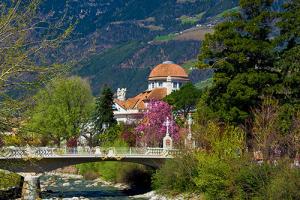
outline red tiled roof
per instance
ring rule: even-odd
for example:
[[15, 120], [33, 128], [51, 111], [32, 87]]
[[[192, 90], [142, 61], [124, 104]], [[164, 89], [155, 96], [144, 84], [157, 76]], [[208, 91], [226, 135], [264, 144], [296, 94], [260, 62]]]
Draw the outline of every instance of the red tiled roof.
[[164, 98], [167, 94], [167, 89], [165, 88], [156, 88], [154, 89], [149, 91], [145, 91], [132, 98], [130, 98], [124, 101], [122, 101], [118, 99], [114, 99], [115, 103], [116, 103], [126, 110], [131, 109], [145, 110], [146, 108], [145, 102], [149, 101], [150, 100], [160, 100]]

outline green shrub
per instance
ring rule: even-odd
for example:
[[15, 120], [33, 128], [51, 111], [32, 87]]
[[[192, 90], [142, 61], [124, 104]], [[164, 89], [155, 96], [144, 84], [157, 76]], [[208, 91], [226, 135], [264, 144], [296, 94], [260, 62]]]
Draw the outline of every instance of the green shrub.
[[[135, 186], [135, 184], [138, 184], [138, 181], [142, 181], [139, 183], [146, 182], [150, 182], [151, 178], [150, 179], [151, 170], [149, 170], [144, 166], [138, 164], [130, 163], [124, 163], [112, 161], [108, 161], [106, 162], [92, 163], [88, 163], [77, 165], [80, 174], [84, 176], [84, 178], [89, 179], [95, 179], [99, 177], [100, 177], [107, 181], [116, 182], [121, 182], [126, 183], [132, 186]], [[141, 175], [137, 177], [135, 181], [133, 177], [132, 178], [133, 174], [137, 174]], [[137, 180], [139, 179], [144, 179], [142, 180]]]
[[247, 161], [243, 163], [239, 163], [242, 164], [237, 172], [235, 179], [235, 182], [236, 186], [240, 189], [240, 194], [239, 194], [241, 199], [250, 199], [257, 198], [259, 199], [266, 190], [266, 188], [271, 178], [271, 174], [275, 171], [275, 167], [273, 167], [267, 164], [258, 165], [257, 163], [253, 163], [249, 161]]
[[[106, 131], [102, 133], [97, 136], [97, 140], [100, 142], [101, 146], [110, 147], [112, 145], [118, 145], [117, 147], [124, 145], [126, 145], [125, 141], [124, 144], [115, 144], [120, 137], [120, 135], [122, 131], [122, 126], [118, 125], [114, 125], [106, 130]], [[118, 142], [120, 142], [119, 140]]]
[[279, 200], [283, 199], [292, 200], [300, 199], [300, 170], [290, 167], [291, 161], [285, 162], [280, 160], [277, 165], [267, 163], [259, 164], [254, 162], [247, 157], [231, 158], [222, 158], [213, 153], [194, 152], [185, 154], [180, 157], [167, 161], [155, 174], [152, 179], [153, 188], [161, 192], [168, 192], [172, 194], [181, 193], [197, 193], [203, 195], [206, 200], [231, 199]]
[[[110, 162], [89, 163], [88, 163], [77, 165], [77, 167], [79, 171], [79, 173], [85, 177], [92, 173], [97, 174], [98, 174], [98, 177], [102, 177], [105, 180], [109, 181], [116, 182], [117, 178], [118, 169], [120, 165], [120, 163], [112, 162], [108, 161]], [[94, 176], [93, 178], [95, 178]]]
[[186, 154], [171, 160], [167, 160], [165, 164], [154, 174], [152, 181], [153, 188], [161, 191], [182, 192], [190, 191], [194, 191], [196, 186], [193, 179], [196, 175], [197, 171], [196, 170], [197, 163], [194, 154], [190, 153], [186, 153]]
[[299, 200], [300, 198], [300, 170], [298, 169], [292, 168], [288, 165], [282, 168], [278, 172], [274, 174], [268, 186], [266, 191], [267, 197], [264, 197], [264, 199], [277, 200], [283, 200], [281, 199], [290, 200]]
[[7, 146], [20, 146], [22, 143], [22, 138], [18, 136], [14, 135], [5, 135], [3, 138], [3, 143]]
[[236, 189], [234, 185], [234, 173], [233, 168], [228, 161], [223, 160], [218, 157], [214, 155], [210, 155], [202, 153], [197, 156], [198, 160], [197, 175], [194, 179], [196, 185], [200, 192], [203, 192], [206, 199], [229, 199], [235, 197]]

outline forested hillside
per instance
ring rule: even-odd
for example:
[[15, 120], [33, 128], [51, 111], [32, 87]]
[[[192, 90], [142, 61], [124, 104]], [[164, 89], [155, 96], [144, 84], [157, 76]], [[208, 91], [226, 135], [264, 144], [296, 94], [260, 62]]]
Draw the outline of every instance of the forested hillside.
[[[224, 14], [237, 10], [238, 0], [131, 0], [127, 1], [119, 0], [105, 0], [101, 1], [89, 0], [86, 1], [74, 0], [65, 1], [57, 0], [52, 1], [44, 1], [40, 8], [40, 15], [43, 19], [52, 20], [61, 19], [62, 23], [74, 25], [74, 29], [71, 39], [63, 45], [60, 51], [52, 52], [47, 55], [49, 60], [59, 57], [59, 61], [75, 60], [77, 64], [73, 68], [73, 72], [90, 80], [94, 94], [98, 94], [105, 83], [110, 85], [115, 91], [117, 87], [127, 87], [129, 95], [133, 95], [145, 89], [147, 76], [150, 70], [156, 65], [166, 60], [171, 60], [179, 64], [183, 64], [195, 59], [200, 49], [201, 41], [204, 37], [205, 33], [212, 31], [211, 27], [221, 21]], [[273, 8], [278, 8], [282, 1], [277, 1]]]

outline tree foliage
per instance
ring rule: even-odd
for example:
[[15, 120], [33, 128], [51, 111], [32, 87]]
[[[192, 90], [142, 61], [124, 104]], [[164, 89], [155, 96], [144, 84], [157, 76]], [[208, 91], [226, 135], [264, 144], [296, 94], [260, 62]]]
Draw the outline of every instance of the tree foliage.
[[87, 123], [91, 115], [93, 107], [93, 98], [89, 84], [84, 80], [78, 77], [73, 77], [69, 78], [60, 78], [52, 80], [45, 88], [39, 91], [35, 97], [34, 109], [30, 113], [30, 118], [25, 127], [29, 132], [33, 132], [41, 136], [50, 140], [49, 143], [60, 145], [61, 139], [67, 139], [79, 137], [81, 127], [86, 123]]
[[[199, 57], [201, 67], [209, 66], [215, 68], [212, 87], [205, 91], [197, 105], [196, 117], [193, 134], [201, 150], [192, 152], [197, 157], [196, 170], [192, 175], [177, 169], [179, 159], [172, 160], [173, 166], [167, 163], [162, 169], [163, 175], [159, 176], [160, 180], [154, 178], [154, 186], [164, 187], [160, 183], [170, 184], [168, 189], [178, 193], [175, 176], [193, 186], [195, 192], [204, 194], [205, 199], [299, 199], [299, 170], [295, 166], [299, 159], [299, 95], [300, 65], [299, 60], [300, 28], [299, 24], [300, 0], [289, 0], [281, 13], [273, 13], [272, 8], [273, 0], [240, 0], [240, 12], [230, 14], [225, 21], [216, 26], [214, 33], [207, 35], [202, 47], [202, 51]], [[253, 158], [253, 149], [261, 151], [263, 158], [260, 164], [256, 163]], [[186, 188], [179, 192], [189, 191]], [[166, 165], [171, 168], [165, 170]]]
[[162, 142], [163, 138], [166, 134], [166, 127], [164, 124], [168, 117], [170, 121], [169, 132], [170, 130], [170, 135], [176, 143], [179, 139], [179, 129], [172, 117], [172, 113], [171, 106], [166, 103], [162, 101], [153, 100], [148, 103], [147, 109], [144, 113], [141, 121], [136, 128], [137, 134], [137, 139], [139, 144], [149, 146], [162, 146]]
[[216, 113], [221, 120], [238, 123], [241, 123], [250, 116], [250, 108], [257, 105], [261, 102], [264, 95], [273, 94], [280, 78], [280, 74], [274, 70], [274, 63], [273, 44], [270, 35], [272, 32], [273, 18], [273, 14], [271, 10], [272, 1], [266, 0], [259, 1], [253, 0], [240, 0], [240, 12], [231, 14], [226, 21], [216, 26], [214, 34], [208, 34], [203, 43], [201, 53], [199, 57], [200, 61], [205, 62], [212, 66], [215, 70], [213, 81], [213, 85], [209, 92], [205, 101], [208, 106]]
[[300, 85], [300, 44], [299, 40], [300, 36], [300, 18], [298, 13], [300, 12], [300, 0], [292, 0], [287, 2], [284, 6], [285, 10], [279, 15], [280, 19], [277, 25], [280, 30], [280, 35], [276, 38], [276, 42], [279, 50], [279, 58], [276, 63], [276, 67], [281, 73], [283, 78], [282, 85], [279, 91], [281, 95], [281, 99], [282, 103], [294, 105], [299, 104], [300, 94], [299, 83]]
[[234, 176], [232, 176], [232, 167], [228, 163], [214, 155], [198, 154], [197, 157], [198, 161], [197, 170], [197, 175], [194, 179], [194, 181], [199, 190], [204, 193], [206, 199], [210, 200], [215, 199], [233, 199], [235, 194], [234, 187]]
[[170, 105], [172, 106], [173, 111], [180, 113], [181, 113], [186, 117], [191, 110], [194, 109], [201, 95], [201, 92], [191, 83], [187, 83], [180, 88], [180, 90], [175, 91], [170, 94], [171, 95], [166, 96], [164, 100]]
[[0, 131], [10, 130], [12, 127], [16, 127], [18, 124], [16, 120], [12, 120], [12, 118], [18, 118], [24, 110], [24, 103], [11, 97], [24, 96], [28, 90], [44, 84], [48, 80], [52, 78], [57, 74], [65, 72], [67, 68], [65, 65], [58, 64], [53, 61], [51, 65], [45, 61], [46, 56], [41, 53], [48, 50], [57, 48], [70, 34], [74, 27], [65, 28], [66, 26], [62, 27], [60, 20], [54, 20], [50, 23], [42, 20], [37, 17], [38, 6], [40, 5], [40, 0], [25, 1], [19, 0], [8, 0], [0, 3]]
[[275, 174], [274, 175], [273, 179], [270, 180], [270, 183], [267, 190], [266, 191], [266, 197], [273, 200], [288, 199], [295, 200], [300, 198], [300, 190], [299, 192], [300, 184], [300, 173], [299, 169], [295, 168], [291, 168], [290, 166], [281, 166], [281, 169]]
[[209, 91], [205, 98], [205, 103], [216, 115], [221, 120], [240, 124], [253, 119], [253, 115], [251, 115], [251, 109], [261, 105], [266, 96], [272, 96], [278, 100], [280, 105], [285, 104], [292, 106], [299, 104], [300, 91], [298, 85], [300, 84], [299, 63], [300, 48], [299, 37], [300, 19], [298, 15], [300, 8], [299, 0], [291, 0], [286, 3], [282, 12], [276, 14], [272, 9], [272, 5], [274, 1], [264, 0], [260, 1], [250, 0], [252, 1], [240, 0], [240, 12], [231, 14], [227, 18], [224, 22], [216, 26], [214, 33], [207, 35], [202, 47], [202, 51], [199, 57], [201, 67], [210, 66], [216, 69], [213, 80], [213, 86]]
[[300, 146], [299, 124], [300, 126], [299, 115], [299, 107], [291, 107], [286, 105], [280, 106], [277, 100], [268, 98], [258, 107], [252, 111], [254, 118], [252, 128], [253, 143], [252, 141], [251, 144], [256, 150], [260, 150], [263, 154], [263, 158], [266, 160], [273, 160], [283, 156], [295, 157], [296, 153], [300, 151], [299, 144]]
[[107, 128], [115, 124], [116, 122], [115, 117], [114, 119], [113, 108], [114, 103], [113, 100], [113, 94], [111, 90], [108, 86], [105, 86], [102, 91], [101, 95], [96, 99], [96, 107], [94, 117], [94, 123], [95, 129], [98, 133], [102, 132], [104, 127], [102, 126], [106, 125], [107, 127], [105, 128]]
[[179, 156], [173, 160], [167, 160], [160, 170], [157, 170], [153, 177], [152, 181], [154, 189], [164, 192], [164, 193], [172, 191], [179, 192], [195, 192], [196, 186], [194, 181], [194, 177], [197, 176], [197, 161], [196, 156], [192, 153], [187, 152]]

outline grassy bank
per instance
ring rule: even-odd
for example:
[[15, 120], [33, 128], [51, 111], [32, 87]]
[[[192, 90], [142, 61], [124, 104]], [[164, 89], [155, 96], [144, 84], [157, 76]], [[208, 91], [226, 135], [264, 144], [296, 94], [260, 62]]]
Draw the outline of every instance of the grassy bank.
[[102, 178], [107, 181], [115, 183], [124, 183], [128, 185], [132, 188], [150, 188], [151, 184], [151, 176], [153, 173], [153, 171], [142, 165], [132, 163], [128, 163], [116, 162], [111, 161], [109, 162], [91, 163], [81, 164], [76, 166], [78, 170], [79, 174], [83, 175], [85, 179], [91, 179]]

